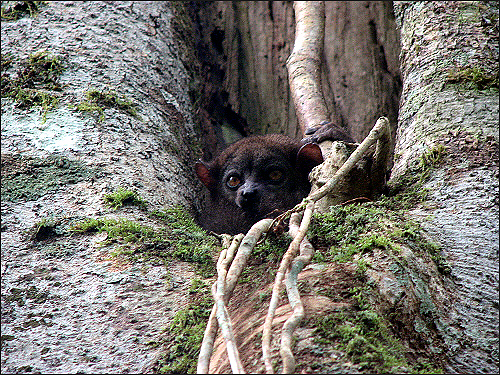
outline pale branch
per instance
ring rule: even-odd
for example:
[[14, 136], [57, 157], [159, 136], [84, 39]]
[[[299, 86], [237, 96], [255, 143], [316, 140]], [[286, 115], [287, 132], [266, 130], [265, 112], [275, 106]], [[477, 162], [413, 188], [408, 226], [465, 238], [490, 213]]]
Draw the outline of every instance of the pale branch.
[[[217, 302], [214, 305], [206, 327], [203, 340], [200, 349], [200, 353], [198, 358], [197, 373], [208, 373], [209, 369], [209, 364], [218, 328], [218, 323], [216, 314], [217, 312]], [[235, 251], [239, 246], [243, 238], [243, 234], [240, 234], [234, 237], [230, 245], [227, 242], [227, 237], [223, 236], [223, 246], [228, 247], [227, 254], [225, 249], [221, 251], [221, 255], [218, 260], [232, 258]], [[215, 300], [216, 288], [216, 283], [213, 284], [212, 292]], [[222, 254], [224, 251], [224, 258], [222, 258]]]
[[[341, 178], [345, 176], [350, 171], [366, 152], [370, 146], [377, 142], [382, 138], [384, 141], [388, 136], [390, 139], [390, 133], [389, 120], [385, 117], [380, 117], [368, 135], [363, 141], [349, 157], [339, 170], [335, 173], [333, 177], [329, 180], [319, 189], [312, 193], [304, 199], [303, 205], [307, 205], [308, 202], [315, 202], [317, 201], [333, 190], [333, 188]], [[377, 149], [385, 149], [385, 145], [377, 145]]]
[[251, 227], [243, 239], [241, 244], [228, 272], [227, 279], [226, 279], [228, 294], [233, 291], [252, 251], [262, 234], [268, 231], [273, 220], [271, 219], [262, 219]]
[[[281, 345], [280, 353], [283, 361], [283, 373], [294, 373], [295, 369], [295, 360], [291, 349], [292, 341], [292, 336], [294, 331], [304, 316], [304, 309], [298, 289], [298, 275], [307, 264], [309, 264], [314, 253], [314, 248], [305, 236], [300, 245], [300, 254], [293, 261], [285, 276], [285, 282], [287, 293], [289, 303], [293, 310], [293, 314], [285, 323], [282, 328]], [[299, 229], [300, 219], [300, 214], [294, 213], [291, 217], [289, 227], [290, 225], [289, 233], [292, 237], [296, 236]]]
[[[218, 263], [218, 270], [223, 263], [227, 270], [227, 265], [231, 264], [229, 271], [223, 271], [225, 274], [225, 290], [221, 293], [224, 307], [229, 300], [236, 285], [237, 281], [245, 266], [252, 250], [255, 246], [262, 234], [268, 230], [272, 221], [271, 219], [263, 219], [253, 225], [246, 235], [240, 234], [234, 237], [231, 245], [228, 250], [222, 250]], [[197, 373], [202, 374], [208, 373], [210, 360], [219, 324], [217, 316], [217, 311], [222, 310], [221, 321], [229, 321], [226, 308], [218, 309], [217, 304], [218, 297], [216, 297], [218, 280], [212, 287], [212, 292], [216, 301], [213, 307], [205, 332], [198, 359], [197, 369]], [[236, 249], [238, 249], [236, 256], [233, 256]]]
[[197, 374], [208, 374], [209, 370], [209, 365], [218, 328], [218, 324], [216, 316], [217, 310], [217, 306], [218, 305], [214, 304], [209, 318], [207, 324], [201, 346], [200, 351], [198, 358], [197, 369]]
[[294, 48], [287, 61], [287, 66], [290, 88], [299, 124], [303, 135], [308, 127], [313, 127], [330, 118], [321, 87], [321, 62], [324, 40], [325, 6], [323, 1], [295, 1], [293, 5], [296, 19]]
[[276, 275], [271, 299], [263, 330], [262, 345], [263, 357], [267, 373], [273, 373], [270, 354], [270, 348], [272, 325], [272, 321], [274, 317], [276, 309], [279, 303], [279, 294], [281, 290], [281, 285], [284, 278], [285, 274], [293, 259], [299, 251], [300, 244], [306, 233], [311, 219], [314, 206], [314, 202], [308, 203], [304, 212], [301, 224], [297, 233], [283, 257]]
[[[217, 265], [218, 278], [216, 284], [216, 292], [214, 297], [217, 308], [216, 316], [225, 342], [229, 360], [233, 373], [244, 373], [243, 366], [241, 362], [234, 337], [232, 326], [225, 302], [226, 296], [226, 278], [228, 267], [232, 260], [238, 244], [234, 246], [230, 246], [228, 250], [224, 249], [221, 251]], [[236, 244], [234, 240], [232, 244]]]

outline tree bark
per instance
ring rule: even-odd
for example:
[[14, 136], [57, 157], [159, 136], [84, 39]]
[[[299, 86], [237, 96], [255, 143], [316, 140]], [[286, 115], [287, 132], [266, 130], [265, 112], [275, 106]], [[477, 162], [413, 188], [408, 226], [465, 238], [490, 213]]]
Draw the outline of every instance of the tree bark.
[[[174, 262], [165, 265], [124, 264], [110, 258], [98, 245], [104, 235], [60, 237], [34, 242], [29, 235], [43, 219], [61, 221], [89, 216], [126, 217], [154, 225], [146, 213], [132, 206], [117, 214], [103, 205], [102, 196], [121, 187], [135, 188], [154, 210], [168, 204], [196, 204], [201, 190], [191, 169], [202, 145], [207, 156], [216, 152], [225, 135], [278, 132], [301, 137], [289, 91], [285, 62], [293, 48], [294, 24], [292, 2], [232, 2], [190, 3], [197, 30], [188, 28], [191, 21], [174, 2], [51, 2], [35, 16], [2, 23], [2, 53], [10, 52], [15, 64], [7, 71], [10, 75], [28, 54], [43, 49], [60, 56], [67, 67], [60, 79], [59, 105], [48, 113], [45, 124], [39, 111], [15, 108], [11, 99], [2, 98], [2, 344], [2, 372], [149, 372], [156, 353], [146, 342], [161, 340], [161, 330], [169, 324], [175, 311], [186, 302], [190, 280], [195, 274], [188, 263]], [[396, 2], [394, 19], [390, 2], [325, 2], [326, 29], [322, 83], [325, 100], [333, 120], [348, 129], [357, 141], [362, 140], [379, 116], [388, 115], [391, 124], [397, 124], [396, 160], [392, 180], [411, 174], [421, 155], [441, 144], [446, 148], [445, 162], [433, 170], [426, 185], [430, 198], [409, 212], [442, 247], [452, 274], [441, 275], [429, 255], [416, 254], [409, 246], [401, 246], [401, 262], [395, 262], [379, 249], [364, 257], [372, 263], [367, 273], [380, 296], [376, 307], [413, 340], [412, 346], [431, 356], [442, 358], [447, 372], [496, 373], [498, 369], [498, 91], [488, 80], [498, 75], [498, 9], [494, 3], [438, 2]], [[30, 175], [54, 156], [60, 157], [54, 166], [80, 162], [86, 176], [37, 193], [34, 198], [5, 199], [4, 181], [17, 174]], [[244, 360], [252, 360], [253, 341], [266, 313], [253, 303], [265, 299], [265, 287], [252, 295], [237, 295], [232, 308], [238, 308], [235, 325], [240, 324]], [[104, 120], [67, 107], [82, 101], [90, 88], [114, 90], [135, 102], [141, 120], [116, 108], [104, 109]], [[299, 280], [328, 282], [348, 293], [357, 280], [355, 263], [327, 265], [325, 269], [310, 267]], [[346, 309], [346, 304], [313, 294], [303, 300], [306, 316], [319, 316]], [[217, 345], [210, 371], [224, 369], [224, 361]], [[403, 87], [399, 116], [399, 42], [401, 38]], [[275, 316], [284, 321], [290, 312], [282, 305]], [[311, 338], [303, 328], [297, 346]], [[343, 362], [341, 370], [362, 371]], [[202, 125], [201, 134], [196, 130], [195, 116]], [[251, 369], [259, 369], [257, 353]], [[164, 287], [165, 279], [178, 286]], [[36, 181], [48, 177], [40, 173]]]
[[[45, 124], [38, 108], [26, 109], [17, 108], [11, 99], [2, 98], [2, 258], [2, 373], [32, 372], [139, 373], [150, 369], [159, 350], [147, 345], [149, 341], [161, 341], [163, 328], [169, 324], [173, 315], [188, 299], [187, 289], [195, 274], [191, 265], [183, 262], [170, 262], [168, 268], [161, 264], [131, 264], [109, 256], [116, 246], [99, 248], [104, 233], [85, 236], [53, 236], [46, 240], [33, 241], [26, 232], [33, 233], [38, 223], [51, 220], [66, 229], [68, 222], [89, 217], [121, 217], [155, 226], [145, 211], [132, 207], [116, 212], [104, 205], [103, 196], [122, 188], [134, 190], [148, 202], [150, 210], [178, 204], [190, 207], [200, 191], [192, 166], [199, 150], [189, 90], [190, 77], [182, 62], [174, 29], [173, 8], [166, 2], [50, 2], [33, 17], [25, 16], [16, 21], [2, 21], [2, 88], [4, 81], [4, 58], [8, 56], [14, 61], [6, 73], [13, 78], [19, 65], [30, 54], [42, 50], [59, 57], [65, 69], [60, 78], [59, 104], [48, 112]], [[119, 109], [105, 107], [102, 122], [97, 113], [80, 112], [68, 105], [81, 103], [88, 89], [111, 90], [133, 102], [139, 116], [135, 117]], [[16, 175], [38, 186], [46, 179], [51, 189], [33, 188], [26, 193], [36, 197], [12, 199], [16, 188], [4, 188]], [[50, 164], [54, 157], [60, 158], [54, 167], [57, 172], [76, 165], [88, 178], [59, 179], [39, 167]]]
[[474, 66], [486, 76], [498, 77], [498, 4], [484, 2], [474, 3], [454, 2], [395, 2], [395, 12], [401, 32], [401, 68], [403, 76], [403, 90], [400, 108], [396, 151], [397, 159], [392, 173], [395, 179], [412, 169], [421, 154], [437, 144], [443, 144], [449, 152], [445, 162], [433, 172], [430, 181], [424, 186], [430, 190], [430, 201], [411, 211], [412, 216], [418, 219], [431, 236], [442, 245], [443, 251], [451, 266], [451, 275], [443, 281], [450, 298], [450, 303], [436, 310], [438, 317], [436, 327], [445, 343], [445, 354], [449, 360], [447, 371], [462, 373], [498, 373], [498, 248], [499, 244], [498, 229], [498, 82], [485, 89], [464, 78], [462, 82], [454, 83], [452, 76]]
[[296, 18], [296, 36], [293, 50], [287, 61], [287, 67], [290, 89], [295, 107], [301, 134], [305, 137], [306, 129], [319, 126], [322, 121], [328, 121], [330, 117], [323, 96], [321, 85], [321, 58], [323, 50], [325, 25], [324, 2], [300, 2], [294, 2], [294, 7]]
[[[198, 46], [205, 58], [204, 69], [210, 73], [210, 79], [206, 86], [219, 88], [227, 99], [224, 103], [224, 108], [230, 108], [246, 123], [245, 134], [252, 133], [262, 134], [281, 133], [300, 139], [303, 135], [298, 126], [296, 113], [291, 99], [285, 63], [293, 49], [295, 21], [292, 2], [235, 2], [221, 1], [212, 3], [196, 4], [194, 16], [206, 32], [200, 39]], [[357, 142], [362, 142], [379, 116], [387, 116], [391, 124], [397, 124], [397, 113], [401, 84], [399, 70], [399, 38], [390, 2], [325, 2], [325, 38], [321, 78], [323, 94], [331, 120], [348, 130]], [[228, 119], [211, 115], [215, 127], [232, 126], [241, 130], [241, 126]], [[204, 106], [207, 112], [214, 113], [214, 100]]]

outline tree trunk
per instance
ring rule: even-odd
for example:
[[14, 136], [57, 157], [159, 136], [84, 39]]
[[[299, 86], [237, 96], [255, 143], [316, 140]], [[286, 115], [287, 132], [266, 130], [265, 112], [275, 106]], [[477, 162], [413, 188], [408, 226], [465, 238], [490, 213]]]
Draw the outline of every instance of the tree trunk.
[[[230, 118], [211, 115], [216, 127], [231, 125], [244, 133], [280, 133], [299, 138], [303, 136], [297, 124], [297, 119], [291, 98], [285, 63], [293, 49], [295, 21], [292, 2], [235, 2], [221, 1], [210, 3], [196, 4], [195, 17], [205, 32], [197, 47], [203, 51], [204, 67], [211, 79], [206, 86], [218, 87], [226, 99], [222, 106], [238, 114], [240, 121], [236, 125]], [[399, 76], [399, 35], [396, 29], [391, 2], [325, 2], [325, 32], [324, 55], [322, 63], [322, 80], [323, 92], [332, 120], [347, 129], [358, 142], [362, 141], [379, 116], [387, 116], [393, 125], [397, 124], [397, 113], [401, 84]], [[214, 100], [208, 100], [204, 107], [208, 113], [214, 113]], [[241, 119], [245, 122], [246, 127], [242, 130]]]
[[[189, 300], [187, 290], [194, 275], [192, 266], [184, 262], [168, 262], [168, 268], [161, 263], [130, 263], [110, 255], [119, 245], [100, 247], [98, 243], [106, 240], [105, 233], [88, 236], [60, 236], [59, 230], [66, 231], [70, 223], [88, 217], [124, 218], [155, 226], [145, 211], [132, 206], [116, 212], [105, 205], [102, 197], [121, 188], [137, 191], [148, 203], [148, 210], [161, 209], [168, 205], [190, 206], [200, 192], [192, 167], [199, 148], [189, 92], [190, 77], [181, 60], [172, 7], [166, 2], [50, 2], [35, 15], [11, 21], [2, 20], [2, 97], [5, 82], [16, 79], [16, 72], [28, 55], [43, 50], [59, 58], [65, 70], [59, 79], [62, 91], [40, 90], [59, 97], [59, 104], [48, 112], [44, 123], [40, 107], [21, 108], [10, 98], [2, 98], [2, 369], [2, 373], [32, 372], [139, 373], [152, 366], [156, 350], [147, 343], [160, 340], [164, 327], [170, 324], [173, 314]], [[119, 108], [104, 106], [102, 122], [98, 111], [82, 112], [68, 106], [85, 101], [85, 93], [90, 89], [116, 92], [116, 98], [133, 101], [138, 116]], [[49, 234], [41, 231], [49, 223], [53, 225]], [[4, 72], [4, 62], [12, 60], [10, 67]]]
[[397, 158], [393, 172], [394, 179], [415, 167], [420, 155], [440, 144], [445, 146], [445, 162], [433, 172], [425, 187], [430, 191], [430, 200], [411, 212], [435, 240], [441, 243], [443, 251], [451, 266], [451, 275], [443, 281], [451, 302], [435, 310], [438, 316], [436, 328], [446, 344], [444, 351], [449, 360], [447, 371], [463, 373], [498, 373], [498, 248], [499, 244], [498, 219], [498, 4], [482, 2], [477, 3], [457, 2], [421, 2], [415, 3], [397, 2], [395, 11], [401, 32], [401, 68], [403, 75], [403, 90], [400, 108], [396, 151]]

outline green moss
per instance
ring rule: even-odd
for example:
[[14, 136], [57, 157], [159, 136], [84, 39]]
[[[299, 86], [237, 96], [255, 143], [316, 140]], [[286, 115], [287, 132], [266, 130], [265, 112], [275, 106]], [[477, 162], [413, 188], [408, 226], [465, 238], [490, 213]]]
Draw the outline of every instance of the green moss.
[[36, 106], [42, 107], [42, 123], [46, 122], [46, 116], [48, 111], [56, 107], [59, 102], [58, 98], [52, 91], [62, 91], [58, 82], [60, 74], [64, 71], [63, 65], [59, 58], [46, 51], [39, 51], [39, 52], [29, 55], [28, 59], [20, 63], [20, 67], [14, 75], [8, 75], [7, 71], [14, 60], [10, 54], [5, 62], [2, 61], [2, 72], [1, 97], [11, 97], [19, 108], [30, 108]]
[[20, 62], [18, 70], [11, 76], [6, 75], [8, 68], [13, 64], [14, 60], [11, 54], [7, 55], [6, 61], [2, 63], [2, 82], [3, 80], [1, 97], [16, 97], [17, 92], [21, 89], [42, 89], [52, 91], [61, 91], [61, 87], [58, 82], [61, 74], [64, 70], [63, 65], [59, 57], [54, 55], [47, 51], [40, 51], [29, 55], [28, 59]]
[[328, 252], [316, 252], [314, 259], [316, 261], [338, 261], [343, 262], [350, 261], [355, 254], [368, 252], [372, 250], [376, 247], [387, 248], [392, 248], [391, 242], [381, 234], [369, 233], [374, 230], [381, 230], [380, 221], [384, 215], [384, 211], [374, 206], [362, 205], [347, 205], [345, 206], [335, 206], [330, 208], [330, 212], [324, 213], [314, 213], [313, 220], [308, 235], [313, 241], [313, 243], [320, 247], [328, 247]]
[[461, 87], [471, 90], [483, 90], [494, 89], [498, 91], [499, 87], [499, 75], [498, 69], [489, 72], [481, 67], [474, 66], [472, 67], [466, 67], [453, 69], [449, 70], [446, 79], [446, 83], [458, 84]]
[[97, 175], [95, 170], [87, 167], [79, 161], [73, 160], [60, 156], [51, 155], [46, 158], [42, 158], [18, 155], [9, 155], [3, 154], [1, 162], [2, 169], [1, 190], [1, 198], [8, 201], [15, 202], [22, 200], [27, 201], [35, 200], [48, 193], [56, 191], [68, 184], [74, 184]]
[[394, 248], [393, 244], [388, 238], [378, 234], [369, 234], [371, 235], [362, 236], [358, 239], [352, 244], [348, 244], [342, 247], [333, 247], [329, 250], [332, 257], [333, 255], [333, 260], [339, 262], [346, 262], [351, 261], [355, 254], [362, 254], [370, 252], [376, 248], [385, 249], [389, 250]]
[[428, 181], [432, 171], [444, 162], [448, 151], [444, 145], [438, 143], [423, 153], [422, 153], [418, 159], [416, 167], [412, 168], [408, 168], [407, 172], [396, 180], [389, 183], [389, 195], [380, 198], [379, 203], [383, 206], [393, 211], [404, 210], [414, 207], [418, 204], [428, 199], [429, 190], [423, 186]]
[[[345, 352], [351, 362], [359, 366], [363, 372], [374, 373], [385, 373], [414, 372], [420, 368], [413, 369], [404, 356], [405, 350], [398, 338], [389, 329], [390, 324], [373, 310], [369, 301], [369, 295], [374, 294], [369, 286], [361, 288], [353, 288], [351, 292], [353, 297], [360, 302], [356, 309], [319, 317], [313, 324], [315, 327], [316, 343], [330, 345]], [[428, 369], [436, 370], [430, 364]]]
[[165, 234], [160, 231], [156, 231], [152, 228], [126, 219], [111, 219], [103, 218], [95, 219], [92, 218], [77, 222], [71, 226], [70, 231], [77, 233], [96, 232], [105, 232], [109, 235], [103, 245], [106, 245], [113, 242], [126, 243], [141, 243], [147, 241], [160, 242], [165, 241], [164, 236]]
[[30, 108], [34, 106], [38, 106], [42, 108], [42, 123], [45, 123], [48, 111], [56, 107], [59, 102], [59, 98], [49, 93], [38, 90], [30, 89], [19, 89], [14, 97], [15, 102], [16, 101], [18, 108]]
[[184, 207], [177, 206], [168, 208], [162, 211], [153, 211], [152, 216], [161, 220], [167, 224], [170, 229], [169, 238], [173, 240], [175, 247], [173, 255], [178, 259], [190, 262], [194, 262], [200, 266], [199, 270], [204, 277], [210, 277], [216, 272], [212, 255], [217, 250], [217, 242], [215, 238], [208, 236], [206, 232], [196, 224], [188, 211]]
[[252, 253], [252, 258], [259, 258], [260, 262], [271, 263], [276, 263], [280, 262], [285, 252], [287, 251], [292, 239], [287, 233], [281, 235], [277, 235], [273, 233], [269, 233], [266, 237], [264, 241], [258, 243]]
[[144, 209], [147, 207], [147, 202], [139, 196], [136, 191], [127, 190], [123, 188], [119, 188], [118, 190], [113, 193], [104, 196], [104, 201], [110, 206], [115, 209], [122, 207], [124, 205], [134, 205]]
[[14, 21], [19, 19], [27, 15], [34, 17], [39, 11], [41, 7], [47, 3], [46, 1], [2, 1], [1, 10], [1, 19], [7, 21]]
[[199, 351], [208, 319], [212, 310], [213, 302], [208, 286], [199, 280], [194, 279], [190, 291], [192, 301], [187, 308], [180, 310], [173, 318], [168, 330], [172, 338], [169, 342], [166, 354], [159, 360], [157, 373], [195, 373]]
[[167, 227], [154, 228], [132, 221], [125, 219], [89, 218], [78, 222], [71, 226], [70, 231], [77, 233], [104, 232], [108, 234], [107, 239], [102, 244], [118, 243], [122, 245], [116, 255], [128, 256], [134, 259], [163, 259], [174, 258], [193, 263], [197, 266], [198, 272], [204, 277], [214, 276], [215, 270], [214, 260], [212, 256], [217, 249], [216, 239], [207, 236], [206, 232], [196, 225], [188, 212], [183, 207], [173, 207], [162, 211], [154, 211], [151, 215], [167, 224]]
[[136, 118], [141, 119], [137, 112], [136, 107], [132, 102], [124, 97], [119, 98], [117, 92], [110, 90], [102, 90], [90, 89], [85, 94], [85, 100], [76, 105], [76, 109], [83, 112], [88, 112], [92, 113], [97, 112], [99, 115], [99, 123], [104, 120], [104, 108], [115, 108], [125, 112]]
[[430, 169], [438, 165], [443, 159], [443, 157], [446, 153], [446, 148], [443, 144], [438, 144], [421, 154], [419, 158], [419, 167], [422, 171]]
[[[355, 254], [367, 254], [377, 248], [383, 250], [395, 259], [404, 262], [400, 255], [400, 244], [404, 244], [417, 252], [424, 252], [430, 255], [441, 273], [446, 274], [450, 272], [450, 268], [443, 256], [440, 246], [426, 237], [420, 225], [410, 219], [400, 210], [393, 211], [394, 203], [387, 204], [387, 199], [379, 201], [355, 205], [336, 206], [331, 207], [329, 212], [323, 213], [314, 213], [308, 236], [317, 250], [313, 258], [314, 262], [351, 262]], [[358, 265], [361, 272], [369, 267], [364, 260], [358, 259]]]

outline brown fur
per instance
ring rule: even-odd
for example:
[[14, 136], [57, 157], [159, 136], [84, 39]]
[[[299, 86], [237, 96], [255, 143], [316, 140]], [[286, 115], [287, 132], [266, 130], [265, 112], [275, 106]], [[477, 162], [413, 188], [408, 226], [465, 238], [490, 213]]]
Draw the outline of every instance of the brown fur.
[[[312, 168], [322, 162], [321, 152], [318, 146], [314, 144], [303, 145], [299, 142], [282, 135], [274, 134], [272, 135], [247, 137], [231, 145], [225, 150], [211, 163], [198, 162], [195, 167], [200, 180], [207, 186], [210, 192], [210, 196], [199, 218], [200, 224], [205, 228], [214, 232], [234, 234], [247, 231], [256, 222], [261, 219], [289, 209], [302, 200], [310, 192], [310, 184], [308, 180], [308, 174]], [[236, 175], [241, 182], [237, 189], [228, 187], [227, 183], [229, 175]], [[273, 181], [268, 177], [271, 170], [279, 170], [283, 178], [278, 181]]]

